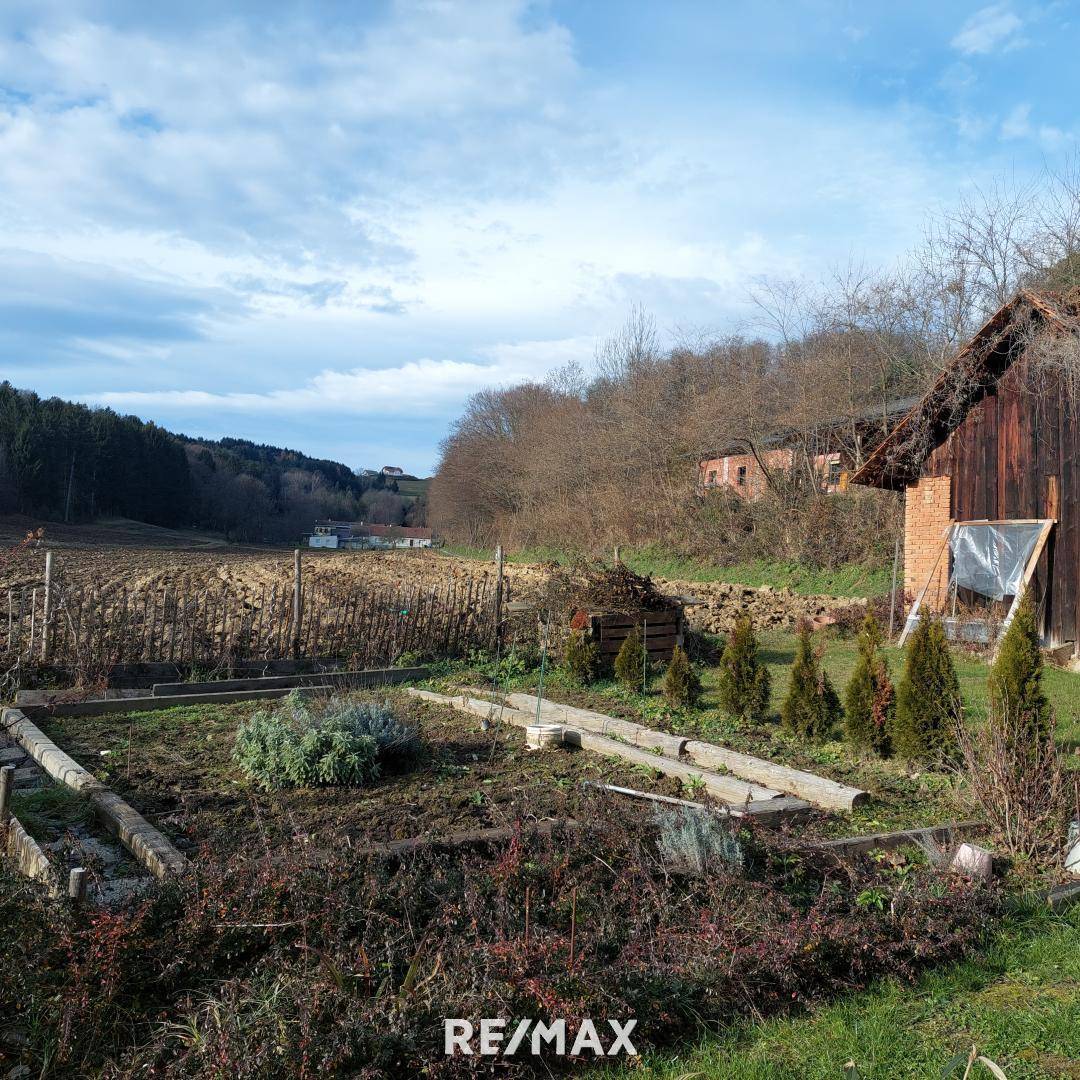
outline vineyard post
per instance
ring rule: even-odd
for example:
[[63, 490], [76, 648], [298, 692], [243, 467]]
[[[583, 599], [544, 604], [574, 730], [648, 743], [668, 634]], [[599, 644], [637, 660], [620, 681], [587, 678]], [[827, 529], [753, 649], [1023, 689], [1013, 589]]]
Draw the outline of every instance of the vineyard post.
[[52, 591], [53, 555], [52, 551], [47, 551], [45, 557], [45, 571], [41, 649], [41, 659], [43, 663], [48, 663], [49, 656], [52, 616]]
[[300, 654], [302, 610], [302, 556], [301, 549], [296, 549], [294, 555], [294, 582], [293, 605], [293, 630], [292, 653], [294, 659], [298, 659]]

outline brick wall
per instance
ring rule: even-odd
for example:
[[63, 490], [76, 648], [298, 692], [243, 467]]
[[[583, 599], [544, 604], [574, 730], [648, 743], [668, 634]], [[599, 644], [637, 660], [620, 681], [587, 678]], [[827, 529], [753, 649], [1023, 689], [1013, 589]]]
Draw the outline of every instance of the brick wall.
[[[905, 591], [915, 600], [931, 574], [951, 519], [951, 476], [925, 477], [907, 487], [905, 505], [905, 533], [904, 542], [905, 564]], [[947, 550], [941, 557], [923, 602], [930, 610], [942, 610], [946, 599], [949, 560]]]
[[[699, 482], [704, 489], [726, 487], [748, 498], [755, 498], [764, 493], [766, 487], [765, 478], [757, 459], [751, 454], [743, 454], [704, 460], [699, 464]], [[793, 450], [783, 448], [764, 451], [763, 458], [769, 470], [787, 471], [793, 466]]]

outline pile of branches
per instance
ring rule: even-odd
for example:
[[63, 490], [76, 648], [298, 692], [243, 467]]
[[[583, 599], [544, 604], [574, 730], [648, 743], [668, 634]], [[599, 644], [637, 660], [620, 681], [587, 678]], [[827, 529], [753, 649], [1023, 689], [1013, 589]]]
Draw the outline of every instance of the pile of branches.
[[570, 613], [580, 611], [614, 613], [630, 613], [667, 610], [672, 606], [672, 598], [660, 592], [650, 577], [637, 574], [619, 560], [612, 565], [582, 559], [568, 565], [555, 568], [548, 580], [546, 605], [551, 612]]

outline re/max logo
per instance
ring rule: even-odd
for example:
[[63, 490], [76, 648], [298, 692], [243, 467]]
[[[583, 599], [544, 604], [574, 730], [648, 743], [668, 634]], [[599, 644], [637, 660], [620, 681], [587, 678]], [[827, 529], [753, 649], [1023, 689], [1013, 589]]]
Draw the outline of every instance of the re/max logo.
[[[547, 1024], [526, 1019], [519, 1021], [503, 1047], [508, 1021], [500, 1018], [486, 1018], [479, 1021], [478, 1049], [473, 1049], [474, 1023], [464, 1019], [444, 1019], [444, 1050], [446, 1054], [512, 1056], [519, 1052], [539, 1055], [544, 1052], [560, 1056], [567, 1054], [568, 1028], [566, 1020], [556, 1019]], [[615, 1035], [607, 1049], [592, 1019], [584, 1019], [577, 1028], [569, 1050], [571, 1057], [591, 1051], [595, 1056], [613, 1056], [619, 1054], [638, 1055], [629, 1037], [636, 1026], [636, 1019], [631, 1019], [623, 1024], [615, 1020], [605, 1021]]]

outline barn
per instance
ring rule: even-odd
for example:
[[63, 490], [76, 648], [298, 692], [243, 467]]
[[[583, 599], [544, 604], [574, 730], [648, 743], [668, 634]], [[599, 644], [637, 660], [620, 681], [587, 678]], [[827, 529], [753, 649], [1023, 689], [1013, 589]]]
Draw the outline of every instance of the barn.
[[1024, 588], [1032, 591], [1039, 611], [1044, 645], [1076, 656], [1080, 633], [1080, 421], [1077, 415], [1077, 385], [1080, 372], [1080, 302], [1077, 297], [1022, 291], [1000, 309], [950, 361], [929, 391], [900, 421], [850, 481], [905, 492], [904, 589], [916, 605], [946, 614], [974, 591], [1006, 612], [992, 633], [1000, 633]]

